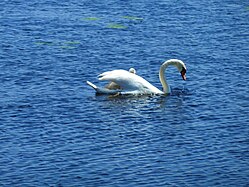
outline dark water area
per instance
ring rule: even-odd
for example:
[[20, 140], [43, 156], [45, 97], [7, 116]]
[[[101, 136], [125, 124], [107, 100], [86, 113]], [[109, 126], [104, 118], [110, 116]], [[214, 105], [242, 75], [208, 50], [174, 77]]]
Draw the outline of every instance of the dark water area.
[[[239, 186], [244, 187], [249, 185], [249, 59], [249, 1], [167, 1], [75, 1], [25, 1], [13, 0], [0, 2], [0, 149], [0, 186], [180, 186]], [[181, 59], [187, 65], [187, 81], [183, 81], [174, 67], [167, 70], [166, 75], [172, 89], [172, 94], [167, 96], [119, 97], [96, 96], [94, 90], [84, 83], [88, 80], [100, 86], [107, 84], [98, 81], [97, 75], [107, 70], [136, 68], [138, 74], [159, 88], [161, 87], [158, 76], [159, 67], [164, 61], [173, 58]]]

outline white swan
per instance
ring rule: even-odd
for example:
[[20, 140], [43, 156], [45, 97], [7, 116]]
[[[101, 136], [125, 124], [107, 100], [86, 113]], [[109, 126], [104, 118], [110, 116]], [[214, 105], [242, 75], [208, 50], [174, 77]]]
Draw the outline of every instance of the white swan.
[[99, 80], [104, 80], [114, 82], [119, 85], [121, 89], [119, 90], [112, 90], [100, 88], [88, 81], [86, 82], [98, 92], [96, 93], [114, 94], [118, 93], [123, 94], [132, 94], [136, 95], [141, 94], [167, 94], [171, 92], [170, 88], [165, 78], [165, 71], [168, 66], [172, 65], [176, 67], [181, 74], [183, 80], [186, 80], [186, 67], [184, 63], [180, 60], [176, 59], [170, 59], [163, 63], [160, 68], [159, 73], [159, 78], [161, 83], [163, 87], [163, 91], [160, 90], [151, 84], [143, 78], [133, 73], [131, 73], [125, 70], [116, 70], [105, 72], [99, 75]]

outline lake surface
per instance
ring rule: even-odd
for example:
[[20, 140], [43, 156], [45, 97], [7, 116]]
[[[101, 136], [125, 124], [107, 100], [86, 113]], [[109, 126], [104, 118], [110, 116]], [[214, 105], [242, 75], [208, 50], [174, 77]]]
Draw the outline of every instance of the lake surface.
[[[25, 1], [13, 0], [0, 2], [0, 85], [0, 186], [115, 186], [233, 186], [244, 187], [249, 185], [249, 8], [248, 1], [222, 0], [200, 1], [194, 0], [186, 1], [164, 0], [148, 1], [82, 1], [70, 0], [66, 2], [57, 0], [49, 1]], [[139, 75], [145, 78], [154, 85], [161, 89], [161, 85], [158, 78], [158, 71], [161, 63], [172, 58], [182, 59], [187, 67], [187, 81], [182, 81], [180, 75], [175, 68], [168, 68], [166, 75], [172, 89], [172, 95], [166, 96], [120, 97], [96, 96], [94, 90], [84, 83], [88, 80], [100, 86], [107, 84], [98, 81], [97, 75], [105, 71], [116, 69], [128, 69], [133, 66]]]

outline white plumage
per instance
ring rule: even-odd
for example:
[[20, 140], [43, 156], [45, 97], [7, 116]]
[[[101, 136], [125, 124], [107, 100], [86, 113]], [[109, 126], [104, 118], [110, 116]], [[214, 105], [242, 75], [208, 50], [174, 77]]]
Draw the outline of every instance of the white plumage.
[[119, 85], [122, 89], [121, 93], [124, 94], [153, 94], [151, 93], [159, 94], [164, 93], [152, 85], [147, 81], [143, 78], [135, 74], [129, 72], [125, 70], [114, 70], [112, 71], [105, 72], [99, 75], [99, 80], [103, 80], [110, 81], [114, 82]]

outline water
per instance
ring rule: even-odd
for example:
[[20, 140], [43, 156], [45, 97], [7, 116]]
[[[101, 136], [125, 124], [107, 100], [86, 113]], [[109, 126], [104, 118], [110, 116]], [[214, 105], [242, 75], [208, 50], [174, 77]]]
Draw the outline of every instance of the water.
[[[249, 105], [248, 88], [249, 84], [248, 67], [249, 44], [248, 2], [244, 1], [168, 1], [74, 1], [62, 2], [57, 0], [51, 1], [16, 1], [1, 1], [0, 38], [1, 43], [0, 62], [0, 186], [244, 186], [249, 186]], [[157, 87], [161, 87], [158, 78], [159, 64], [171, 58], [183, 59], [187, 67], [187, 82], [182, 81], [178, 72], [173, 68], [167, 69], [167, 77], [174, 93], [170, 96], [140, 97], [122, 97], [112, 98], [105, 96], [96, 96], [93, 90], [85, 84], [86, 79], [102, 86], [95, 76], [106, 70], [136, 68], [138, 74], [144, 77]]]

